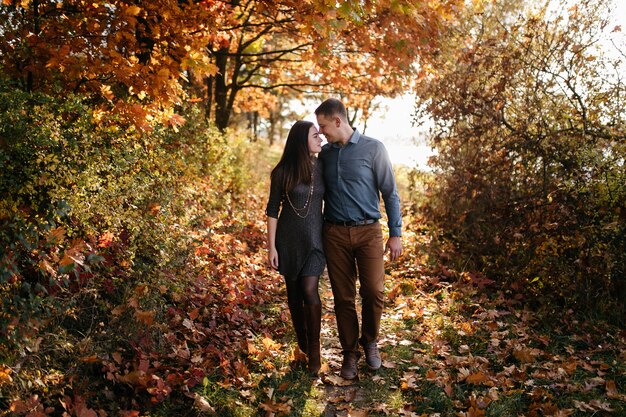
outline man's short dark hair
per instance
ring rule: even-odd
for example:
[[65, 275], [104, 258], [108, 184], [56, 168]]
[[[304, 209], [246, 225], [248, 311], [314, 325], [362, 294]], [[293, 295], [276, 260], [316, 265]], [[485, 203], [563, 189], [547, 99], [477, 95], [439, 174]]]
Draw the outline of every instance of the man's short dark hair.
[[331, 117], [337, 115], [342, 116], [340, 117], [347, 121], [347, 113], [346, 109], [344, 105], [340, 100], [333, 98], [329, 98], [322, 102], [315, 111], [315, 115], [322, 115], [326, 117]]

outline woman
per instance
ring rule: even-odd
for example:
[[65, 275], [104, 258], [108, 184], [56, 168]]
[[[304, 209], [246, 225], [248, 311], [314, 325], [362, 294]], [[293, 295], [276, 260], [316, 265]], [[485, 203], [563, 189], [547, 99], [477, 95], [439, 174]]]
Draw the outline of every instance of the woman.
[[268, 238], [268, 260], [271, 266], [279, 271], [285, 278], [289, 308], [300, 351], [307, 354], [309, 371], [316, 375], [321, 367], [320, 347], [321, 303], [318, 291], [319, 278], [325, 267], [322, 239], [322, 202], [324, 191], [321, 166], [315, 156], [321, 149], [321, 141], [317, 128], [310, 121], [297, 121], [290, 130], [281, 159], [271, 173], [271, 185], [269, 198], [266, 210]]

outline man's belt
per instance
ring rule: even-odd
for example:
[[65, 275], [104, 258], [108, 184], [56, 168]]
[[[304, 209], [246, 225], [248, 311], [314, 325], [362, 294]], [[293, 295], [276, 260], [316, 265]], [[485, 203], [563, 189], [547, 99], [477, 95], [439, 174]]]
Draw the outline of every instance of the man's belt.
[[330, 224], [348, 227], [362, 226], [372, 224], [378, 222], [378, 219], [369, 219], [357, 221], [337, 221], [326, 219], [325, 218], [325, 222]]

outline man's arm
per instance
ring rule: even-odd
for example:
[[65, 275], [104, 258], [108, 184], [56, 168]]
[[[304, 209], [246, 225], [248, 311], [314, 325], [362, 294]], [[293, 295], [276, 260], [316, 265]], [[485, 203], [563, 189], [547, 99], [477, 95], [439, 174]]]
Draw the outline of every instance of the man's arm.
[[385, 206], [385, 210], [388, 218], [389, 234], [390, 237], [401, 237], [401, 232], [402, 222], [399, 197], [392, 167], [388, 154], [383, 144], [381, 142], [373, 164], [375, 176], [378, 188], [382, 196]]
[[385, 210], [388, 218], [389, 236], [385, 246], [385, 255], [388, 251], [392, 262], [401, 256], [403, 249], [401, 237], [401, 230], [402, 222], [399, 196], [391, 163], [387, 151], [381, 142], [380, 151], [377, 156], [374, 164], [377, 183], [385, 205]]

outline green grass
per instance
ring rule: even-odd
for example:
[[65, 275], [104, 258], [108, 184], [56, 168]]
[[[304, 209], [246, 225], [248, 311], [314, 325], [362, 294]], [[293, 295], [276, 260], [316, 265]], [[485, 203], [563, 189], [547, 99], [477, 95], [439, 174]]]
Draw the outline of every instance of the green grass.
[[524, 398], [524, 394], [521, 392], [513, 392], [507, 395], [502, 395], [498, 397], [498, 400], [490, 403], [486, 410], [486, 417], [509, 417], [524, 414], [527, 409], [527, 402]]

